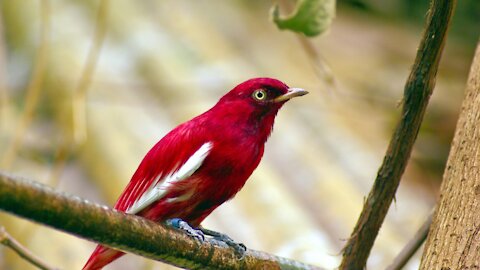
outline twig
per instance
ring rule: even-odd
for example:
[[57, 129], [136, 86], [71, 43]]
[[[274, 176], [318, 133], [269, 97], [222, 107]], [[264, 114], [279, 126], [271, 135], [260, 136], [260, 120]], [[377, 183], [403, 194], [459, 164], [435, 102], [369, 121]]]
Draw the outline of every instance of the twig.
[[40, 269], [45, 270], [57, 270], [58, 268], [50, 266], [40, 258], [33, 254], [32, 252], [22, 245], [7, 232], [4, 227], [0, 226], [0, 244], [1, 244], [11, 249], [15, 252], [22, 258], [34, 265]]
[[428, 234], [429, 229], [432, 222], [433, 214], [433, 210], [432, 212], [425, 221], [419, 229], [414, 236], [406, 245], [397, 256], [394, 260], [391, 265], [386, 268], [386, 270], [401, 270], [407, 263], [425, 241]]
[[432, 0], [425, 29], [419, 46], [414, 64], [404, 89], [404, 101], [401, 118], [396, 128], [387, 151], [372, 188], [365, 203], [359, 218], [350, 238], [343, 250], [343, 257], [339, 269], [361, 269], [365, 268], [368, 257], [377, 235], [393, 199], [410, 156], [412, 148], [418, 133], [429, 98], [432, 94], [439, 62], [445, 42], [446, 35], [456, 2], [455, 0]]
[[74, 135], [73, 133], [74, 140], [77, 144], [83, 142], [86, 138], [86, 94], [92, 79], [103, 42], [106, 34], [107, 26], [106, 19], [107, 21], [107, 13], [109, 4], [109, 0], [101, 0], [99, 6], [96, 21], [94, 39], [93, 37], [92, 45], [88, 53], [87, 59], [78, 84], [74, 91], [73, 102], [73, 125]]
[[283, 258], [260, 251], [247, 250], [244, 259], [238, 259], [235, 251], [223, 243], [209, 239], [201, 243], [181, 232], [164, 225], [136, 216], [115, 211], [102, 206], [91, 203], [76, 197], [57, 192], [39, 183], [20, 179], [0, 172], [0, 209], [11, 213], [102, 244], [109, 247], [138, 254], [156, 260], [163, 261], [176, 266], [189, 269], [304, 269], [319, 270], [320, 268], [289, 259]]
[[21, 119], [17, 125], [13, 139], [9, 144], [0, 162], [0, 166], [4, 168], [9, 168], [14, 161], [18, 150], [18, 148], [22, 141], [26, 131], [33, 118], [33, 115], [37, 105], [47, 64], [48, 42], [47, 40], [49, 31], [49, 19], [50, 7], [49, 0], [42, 0], [40, 6], [41, 4], [40, 43], [36, 53], [35, 64], [33, 69], [32, 76], [27, 89], [27, 94], [25, 103], [25, 107]]

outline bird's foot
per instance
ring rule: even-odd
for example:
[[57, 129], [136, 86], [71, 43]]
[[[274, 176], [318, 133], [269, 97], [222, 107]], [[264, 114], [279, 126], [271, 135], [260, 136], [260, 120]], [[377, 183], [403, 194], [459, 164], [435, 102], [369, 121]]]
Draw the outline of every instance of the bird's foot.
[[223, 242], [229, 246], [229, 247], [233, 248], [240, 259], [244, 257], [247, 250], [246, 246], [242, 243], [239, 243], [233, 240], [232, 238], [225, 234], [215, 231], [207, 229], [203, 227], [199, 227], [199, 228], [204, 235], [208, 235], [219, 241]]
[[244, 257], [247, 250], [246, 246], [242, 243], [237, 242], [227, 235], [219, 232], [207, 229], [203, 227], [196, 229], [192, 227], [185, 221], [179, 218], [174, 218], [172, 219], [168, 219], [165, 223], [169, 226], [184, 231], [188, 235], [202, 242], [205, 240], [205, 235], [211, 236], [214, 240], [220, 241], [226, 244], [230, 247], [233, 248], [240, 259]]
[[185, 221], [179, 218], [175, 218], [171, 219], [167, 219], [165, 223], [170, 226], [185, 232], [188, 235], [200, 241], [202, 243], [205, 239], [204, 233], [200, 229], [196, 229], [192, 227]]

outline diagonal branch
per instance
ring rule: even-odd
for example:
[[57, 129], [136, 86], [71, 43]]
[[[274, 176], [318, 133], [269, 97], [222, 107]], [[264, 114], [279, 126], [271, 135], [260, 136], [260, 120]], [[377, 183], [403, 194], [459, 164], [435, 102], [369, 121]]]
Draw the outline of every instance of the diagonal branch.
[[301, 269], [321, 270], [320, 268], [259, 251], [247, 250], [244, 259], [238, 259], [235, 251], [221, 242], [209, 239], [201, 243], [181, 232], [168, 227], [140, 217], [126, 214], [68, 195], [60, 193], [39, 183], [21, 179], [0, 172], [0, 209], [11, 213], [102, 244], [109, 247], [138, 254], [148, 258], [165, 262], [180, 267], [190, 269]]
[[350, 238], [343, 250], [343, 258], [339, 269], [361, 269], [365, 268], [369, 254], [398, 187], [420, 127], [424, 113], [435, 84], [435, 79], [449, 24], [456, 4], [456, 0], [432, 0], [424, 32], [419, 46], [414, 64], [404, 89], [404, 100], [401, 119], [396, 128], [387, 151], [372, 188], [365, 203], [364, 207]]

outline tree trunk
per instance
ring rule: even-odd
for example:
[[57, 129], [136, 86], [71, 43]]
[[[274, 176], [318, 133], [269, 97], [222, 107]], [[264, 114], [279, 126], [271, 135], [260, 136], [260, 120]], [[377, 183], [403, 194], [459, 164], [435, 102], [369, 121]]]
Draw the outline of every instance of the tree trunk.
[[475, 54], [468, 81], [466, 91], [451, 150], [444, 175], [439, 202], [427, 240], [421, 263], [420, 269], [437, 269], [441, 270], [466, 269], [479, 269], [480, 265], [480, 141], [480, 42]]

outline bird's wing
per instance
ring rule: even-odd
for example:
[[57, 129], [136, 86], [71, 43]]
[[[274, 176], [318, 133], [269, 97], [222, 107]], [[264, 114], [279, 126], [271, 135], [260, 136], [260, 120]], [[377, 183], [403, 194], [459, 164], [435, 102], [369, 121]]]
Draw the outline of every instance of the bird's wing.
[[174, 130], [168, 134], [153, 147], [147, 154], [141, 163], [127, 186], [119, 198], [114, 208], [132, 214], [136, 214], [150, 205], [164, 197], [168, 194], [169, 189], [172, 185], [188, 178], [201, 166], [213, 147], [213, 143], [208, 141], [202, 141], [197, 138], [192, 139], [190, 132], [185, 132], [180, 126], [180, 129]]
[[186, 179], [192, 175], [202, 164], [209, 153], [212, 146], [212, 142], [206, 142], [191, 156], [188, 159], [184, 164], [179, 167], [179, 169], [163, 177], [157, 176], [139, 198], [136, 199], [131, 206], [129, 206], [126, 212], [131, 214], [135, 214], [142, 210], [154, 202], [164, 197], [171, 186], [175, 183]]

